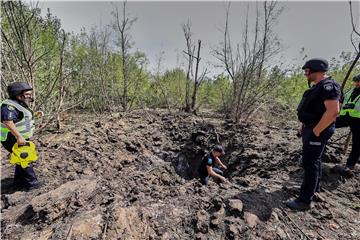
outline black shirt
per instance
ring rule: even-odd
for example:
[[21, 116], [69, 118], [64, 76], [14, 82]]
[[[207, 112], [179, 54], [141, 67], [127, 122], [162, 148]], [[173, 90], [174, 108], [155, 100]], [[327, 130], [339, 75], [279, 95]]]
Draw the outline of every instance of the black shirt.
[[215, 160], [214, 156], [210, 153], [208, 153], [203, 157], [198, 170], [200, 176], [206, 176], [208, 175], [207, 166], [215, 167]]
[[340, 87], [338, 83], [330, 77], [321, 81], [314, 85], [309, 89], [304, 92], [302, 99], [297, 109], [298, 113], [298, 117], [299, 121], [305, 124], [305, 126], [310, 125], [316, 125], [320, 120], [324, 113], [325, 113], [326, 109], [324, 102], [326, 100], [339, 100], [341, 95]]
[[351, 95], [350, 100], [353, 101], [360, 95], [360, 87], [355, 87], [357, 88], [353, 88], [355, 89], [353, 90]]

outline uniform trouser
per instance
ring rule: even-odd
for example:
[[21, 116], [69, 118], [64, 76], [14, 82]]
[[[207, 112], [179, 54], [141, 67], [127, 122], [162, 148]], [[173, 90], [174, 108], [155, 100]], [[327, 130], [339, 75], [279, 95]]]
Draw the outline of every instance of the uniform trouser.
[[[14, 183], [15, 187], [20, 188], [28, 188], [33, 187], [38, 185], [39, 183], [33, 168], [32, 164], [30, 163], [27, 168], [23, 168], [19, 165], [16, 165], [15, 168], [14, 179]], [[12, 152], [12, 148], [16, 141], [10, 138], [3, 142], [1, 142], [5, 149], [11, 153]]]
[[353, 167], [354, 166], [359, 162], [360, 154], [360, 125], [356, 124], [352, 122], [351, 121], [350, 117], [338, 117], [336, 121], [336, 128], [349, 127], [351, 131], [352, 135], [352, 149], [347, 161], [346, 165], [349, 167]]
[[302, 137], [303, 145], [303, 162], [304, 176], [303, 181], [301, 186], [299, 200], [306, 203], [311, 203], [313, 196], [316, 191], [320, 191], [321, 165], [321, 160], [326, 144], [328, 140], [333, 134], [335, 130], [335, 126], [331, 126], [322, 132], [319, 137], [316, 137], [313, 132], [313, 127], [305, 127], [303, 131]]
[[[208, 181], [210, 176], [208, 175], [204, 176], [200, 176], [200, 180], [203, 185], [208, 185]], [[222, 176], [223, 176], [223, 171], [215, 167], [213, 167], [212, 170], [216, 173]]]

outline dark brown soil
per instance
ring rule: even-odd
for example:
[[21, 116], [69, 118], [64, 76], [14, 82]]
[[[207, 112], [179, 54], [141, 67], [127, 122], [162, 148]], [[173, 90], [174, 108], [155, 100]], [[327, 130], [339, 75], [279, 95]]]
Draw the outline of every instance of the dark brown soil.
[[[27, 192], [12, 189], [13, 166], [9, 164], [7, 155], [2, 148], [1, 191], [1, 229], [2, 239], [285, 239], [360, 239], [360, 170], [356, 169], [354, 177], [341, 175], [333, 168], [335, 164], [345, 160], [340, 151], [338, 138], [342, 135], [338, 132], [331, 140], [324, 161], [323, 169], [322, 200], [317, 201], [313, 209], [306, 212], [292, 212], [283, 205], [283, 201], [297, 195], [302, 176], [301, 159], [301, 141], [296, 136], [296, 126], [272, 126], [263, 122], [237, 124], [222, 120], [220, 116], [209, 114], [198, 116], [182, 114], [172, 115], [159, 111], [136, 111], [126, 114], [115, 114], [111, 116], [99, 116], [84, 114], [71, 114], [61, 131], [47, 131], [38, 134], [34, 139], [40, 158], [35, 165], [36, 174], [44, 184], [41, 188]], [[212, 178], [208, 187], [201, 185], [197, 178], [197, 168], [204, 152], [216, 143], [220, 143], [227, 149], [223, 161], [228, 167], [226, 175], [230, 182], [218, 184]]]

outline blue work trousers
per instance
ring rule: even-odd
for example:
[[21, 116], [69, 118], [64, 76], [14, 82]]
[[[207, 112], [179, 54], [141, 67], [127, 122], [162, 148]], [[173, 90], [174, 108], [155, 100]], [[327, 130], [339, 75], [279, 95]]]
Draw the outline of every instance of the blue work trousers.
[[315, 192], [320, 191], [321, 165], [321, 159], [327, 142], [333, 134], [335, 130], [334, 124], [322, 131], [319, 137], [316, 137], [313, 131], [313, 127], [305, 127], [302, 134], [303, 148], [302, 152], [303, 156], [302, 163], [303, 163], [304, 175], [303, 181], [301, 186], [299, 200], [306, 203], [310, 203], [311, 202]]
[[[207, 175], [205, 176], [200, 176], [200, 180], [203, 185], [208, 185], [209, 177], [211, 176]], [[213, 167], [212, 170], [216, 173], [222, 176], [223, 176], [223, 171], [215, 167]]]
[[[33, 168], [32, 164], [30, 163], [26, 168], [22, 168], [19, 164], [15, 166], [14, 181], [14, 185], [15, 187], [20, 189], [25, 188], [25, 189], [37, 186], [39, 185], [39, 182]], [[12, 148], [16, 142], [16, 138], [8, 138], [5, 142], [1, 142], [4, 148], [11, 153], [12, 153]]]

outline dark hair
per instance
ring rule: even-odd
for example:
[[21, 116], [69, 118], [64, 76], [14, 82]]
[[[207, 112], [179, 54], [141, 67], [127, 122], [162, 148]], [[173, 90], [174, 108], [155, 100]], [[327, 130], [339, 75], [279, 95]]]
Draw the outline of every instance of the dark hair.
[[213, 151], [215, 151], [221, 153], [223, 156], [225, 153], [224, 148], [220, 145], [215, 145], [213, 149]]

